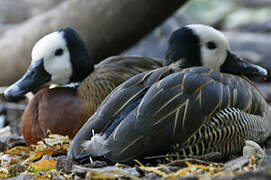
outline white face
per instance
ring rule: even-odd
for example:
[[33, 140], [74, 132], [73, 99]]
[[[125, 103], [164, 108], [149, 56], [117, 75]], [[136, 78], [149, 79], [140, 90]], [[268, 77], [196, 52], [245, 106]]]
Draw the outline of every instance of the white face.
[[201, 24], [196, 24], [194, 25], [188, 25], [187, 27], [191, 28], [198, 36], [200, 40], [201, 62], [204, 67], [206, 67], [214, 69], [218, 71], [220, 70], [220, 66], [225, 62], [227, 56], [227, 52], [229, 48], [228, 41], [224, 34], [221, 32], [209, 26], [199, 25]]
[[33, 48], [32, 53], [32, 62], [30, 63], [34, 63], [38, 60], [44, 59], [44, 68], [51, 76], [51, 82], [54, 83], [63, 84], [68, 83], [70, 78], [72, 74], [72, 65], [70, 59], [70, 55], [65, 38], [63, 32], [54, 32], [45, 36], [37, 42]]

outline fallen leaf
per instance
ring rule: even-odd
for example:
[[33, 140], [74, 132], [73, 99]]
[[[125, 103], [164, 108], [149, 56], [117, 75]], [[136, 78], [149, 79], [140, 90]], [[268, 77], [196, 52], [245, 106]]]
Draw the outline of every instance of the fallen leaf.
[[56, 160], [52, 159], [44, 159], [42, 160], [41, 160], [37, 162], [33, 163], [30, 166], [30, 170], [28, 171], [33, 172], [48, 171], [54, 169], [56, 169]]

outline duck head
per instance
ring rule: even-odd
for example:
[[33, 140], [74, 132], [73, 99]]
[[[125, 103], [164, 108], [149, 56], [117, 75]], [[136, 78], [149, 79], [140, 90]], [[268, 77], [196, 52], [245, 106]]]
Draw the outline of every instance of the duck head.
[[31, 64], [23, 76], [16, 82], [6, 89], [4, 93], [7, 100], [14, 101], [21, 98], [25, 94], [36, 89], [42, 85], [47, 83], [64, 84], [81, 81], [92, 72], [94, 68], [94, 64], [92, 58], [88, 52], [83, 42], [80, 38], [76, 31], [71, 28], [67, 28], [49, 34], [45, 36], [37, 42], [34, 46], [32, 50], [32, 59]]
[[234, 74], [238, 75], [253, 76], [262, 76], [266, 77], [268, 75], [267, 70], [261, 67], [244, 61], [231, 52], [228, 41], [223, 33], [209, 26], [198, 24], [194, 24], [185, 26], [173, 32], [168, 42], [168, 48], [166, 54], [165, 66], [181, 59], [183, 61], [182, 65], [184, 68], [189, 67], [201, 66], [211, 68], [220, 72]]

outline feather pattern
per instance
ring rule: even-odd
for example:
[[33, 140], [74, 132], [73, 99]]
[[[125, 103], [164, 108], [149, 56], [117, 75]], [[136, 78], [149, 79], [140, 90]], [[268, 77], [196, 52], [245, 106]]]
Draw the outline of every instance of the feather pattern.
[[110, 92], [119, 85], [133, 76], [142, 72], [154, 69], [162, 66], [160, 61], [154, 59], [136, 56], [115, 56], [108, 58], [97, 65], [96, 66], [94, 72], [89, 75], [85, 80], [80, 83], [78, 90], [79, 96], [82, 102], [82, 111], [81, 115], [80, 120], [86, 121], [86, 119], [90, 117], [95, 112], [98, 107]]
[[[182, 155], [200, 155], [205, 153], [217, 151], [222, 153], [222, 155], [226, 155], [240, 151], [246, 140], [253, 140], [257, 142], [263, 142], [271, 132], [269, 122], [266, 116], [270, 111], [268, 106], [259, 92], [248, 80], [229, 74], [223, 74], [208, 68], [196, 68], [178, 69], [179, 64], [175, 63], [170, 66], [139, 74], [124, 83], [114, 90], [106, 99], [98, 110], [90, 119], [91, 124], [85, 125], [100, 133], [105, 133], [104, 148], [111, 150], [104, 154], [104, 156], [115, 161], [125, 161], [135, 157], [141, 157], [150, 154], [172, 152], [177, 152]], [[131, 110], [127, 112], [125, 108], [136, 102], [140, 98], [140, 103]], [[119, 124], [113, 125], [118, 118], [122, 114], [124, 117]], [[107, 135], [105, 129], [114, 126], [115, 129]], [[88, 153], [93, 154], [89, 150]], [[124, 97], [120, 99], [117, 97]]]

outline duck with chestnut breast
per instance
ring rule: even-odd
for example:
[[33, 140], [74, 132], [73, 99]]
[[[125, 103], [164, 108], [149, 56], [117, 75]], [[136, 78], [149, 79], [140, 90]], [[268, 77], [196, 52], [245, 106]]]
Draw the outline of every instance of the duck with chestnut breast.
[[150, 71], [141, 73], [124, 82], [110, 93], [97, 110], [95, 114], [86, 122], [73, 139], [68, 154], [69, 158], [75, 160], [90, 156], [94, 157], [101, 156], [116, 162], [125, 162], [137, 158], [175, 152], [181, 155], [200, 155], [212, 152], [219, 152], [224, 156], [241, 151], [246, 139], [261, 143], [271, 134], [271, 111], [258, 89], [246, 78], [237, 75], [258, 76], [266, 76], [267, 72], [264, 68], [242, 61], [230, 51], [226, 37], [220, 32], [211, 27], [202, 25], [188, 25], [174, 32], [169, 41], [168, 56], [171, 60], [165, 61], [171, 65]]
[[62, 85], [74, 83], [80, 83], [72, 87], [68, 87], [44, 88], [38, 91], [28, 104], [24, 112], [22, 122], [22, 130], [25, 141], [27, 145], [35, 144], [40, 139], [47, 136], [47, 130], [57, 134], [68, 135], [72, 138], [89, 117], [94, 113], [99, 105], [110, 92], [117, 86], [134, 75], [145, 71], [157, 68], [162, 66], [161, 62], [154, 59], [130, 56], [117, 56], [106, 59], [94, 67], [93, 61], [83, 42], [75, 31], [71, 28], [68, 28], [46, 35], [35, 44], [32, 51], [32, 61], [30, 66], [22, 78], [9, 87], [4, 94], [7, 99], [14, 100], [28, 92], [36, 89], [46, 83], [54, 83]]

